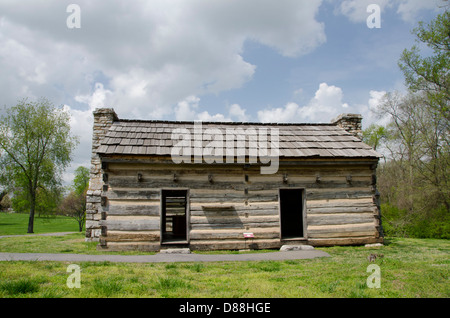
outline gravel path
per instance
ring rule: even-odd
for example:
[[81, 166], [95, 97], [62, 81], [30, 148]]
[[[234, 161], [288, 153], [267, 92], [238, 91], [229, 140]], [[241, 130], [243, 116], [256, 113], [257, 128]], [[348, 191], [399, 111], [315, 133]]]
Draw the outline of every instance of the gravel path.
[[273, 260], [284, 260], [311, 259], [319, 257], [329, 257], [329, 254], [318, 250], [310, 250], [306, 251], [297, 251], [279, 252], [236, 254], [197, 254], [193, 253], [189, 254], [183, 254], [171, 253], [173, 254], [160, 253], [153, 255], [94, 255], [72, 254], [29, 253], [0, 253], [0, 261], [54, 261], [77, 262], [93, 261], [94, 262], [105, 262], [103, 261], [116, 262], [145, 263], [158, 262], [205, 262], [228, 261], [250, 261]]
[[[217, 254], [206, 254], [184, 253], [180, 249], [180, 253], [158, 253], [154, 255], [105, 255], [66, 254], [38, 253], [4, 253], [0, 252], [0, 261], [53, 261], [76, 262], [82, 262], [86, 261], [101, 262], [107, 261], [114, 262], [146, 263], [157, 262], [205, 262], [228, 261], [250, 261], [273, 260], [284, 260], [311, 259], [319, 257], [331, 257], [328, 253], [318, 250], [312, 249], [310, 250], [281, 251], [262, 253]], [[56, 233], [31, 234], [21, 235], [8, 235], [0, 236], [0, 238], [19, 236], [52, 236], [69, 234], [78, 232], [60, 232]]]

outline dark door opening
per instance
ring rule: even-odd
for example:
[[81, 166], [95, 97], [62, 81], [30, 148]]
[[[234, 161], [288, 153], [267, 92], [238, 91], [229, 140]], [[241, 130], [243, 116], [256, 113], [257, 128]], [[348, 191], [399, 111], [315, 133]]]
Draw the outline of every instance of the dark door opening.
[[162, 218], [161, 227], [162, 243], [171, 244], [180, 244], [187, 243], [187, 190], [162, 190], [161, 197], [161, 209], [162, 213], [161, 218]]
[[281, 222], [281, 239], [292, 238], [298, 238], [304, 236], [303, 223], [303, 189], [280, 189], [279, 192], [280, 216]]

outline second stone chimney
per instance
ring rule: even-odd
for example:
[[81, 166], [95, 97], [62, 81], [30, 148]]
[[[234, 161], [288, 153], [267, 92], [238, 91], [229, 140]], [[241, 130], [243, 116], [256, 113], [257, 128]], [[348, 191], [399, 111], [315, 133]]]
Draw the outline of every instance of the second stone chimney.
[[340, 115], [331, 121], [334, 124], [342, 128], [356, 137], [360, 139], [362, 139], [362, 115], [358, 114], [354, 114], [346, 113]]

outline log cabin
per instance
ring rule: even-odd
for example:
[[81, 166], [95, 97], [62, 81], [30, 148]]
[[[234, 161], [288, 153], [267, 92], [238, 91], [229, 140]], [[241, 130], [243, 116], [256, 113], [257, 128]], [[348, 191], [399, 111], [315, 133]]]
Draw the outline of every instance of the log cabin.
[[187, 247], [193, 250], [210, 250], [275, 249], [285, 245], [305, 244], [314, 246], [355, 245], [383, 242], [379, 196], [376, 187], [376, 169], [380, 155], [361, 141], [361, 114], [342, 114], [329, 123], [285, 124], [268, 123], [194, 122], [119, 119], [113, 108], [99, 108], [94, 111], [91, 169], [86, 211], [86, 241], [97, 241], [99, 248], [113, 251], [124, 250], [157, 251], [172, 247]]

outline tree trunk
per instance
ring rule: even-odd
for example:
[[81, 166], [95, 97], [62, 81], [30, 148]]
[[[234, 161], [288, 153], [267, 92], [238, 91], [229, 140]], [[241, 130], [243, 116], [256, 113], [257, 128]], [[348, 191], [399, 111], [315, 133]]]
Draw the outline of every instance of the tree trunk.
[[27, 233], [34, 233], [34, 220], [35, 208], [33, 204], [31, 208], [30, 207], [30, 212], [28, 225], [28, 229]]
[[34, 218], [35, 212], [36, 198], [36, 194], [35, 192], [31, 194], [30, 207], [30, 213], [29, 218], [28, 229], [27, 233], [34, 233]]
[[6, 191], [2, 191], [0, 194], [0, 203], [2, 201], [3, 197], [4, 197], [9, 193]]

